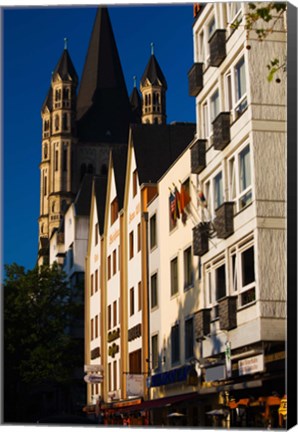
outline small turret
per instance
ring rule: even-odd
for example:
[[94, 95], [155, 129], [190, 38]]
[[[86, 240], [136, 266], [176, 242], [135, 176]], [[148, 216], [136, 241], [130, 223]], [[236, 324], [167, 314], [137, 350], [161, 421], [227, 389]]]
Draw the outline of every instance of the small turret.
[[166, 124], [166, 98], [165, 96], [167, 88], [167, 82], [159, 65], [154, 54], [154, 46], [151, 42], [151, 55], [141, 80], [140, 87], [143, 101], [142, 112], [142, 123], [161, 124]]

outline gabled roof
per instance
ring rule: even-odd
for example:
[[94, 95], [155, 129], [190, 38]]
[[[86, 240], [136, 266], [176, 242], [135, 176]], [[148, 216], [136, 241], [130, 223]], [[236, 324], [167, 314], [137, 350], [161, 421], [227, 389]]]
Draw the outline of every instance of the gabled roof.
[[118, 146], [111, 150], [113, 162], [114, 172], [118, 202], [118, 210], [122, 210], [124, 202], [125, 180], [126, 170], [127, 156], [128, 144], [124, 145]]
[[76, 215], [85, 216], [89, 216], [90, 214], [91, 190], [92, 192], [92, 174], [85, 174], [84, 176], [78, 192], [74, 201], [75, 211], [76, 211]]
[[97, 211], [98, 221], [99, 231], [100, 235], [102, 235], [104, 231], [105, 211], [106, 197], [107, 189], [107, 176], [105, 175], [101, 175], [97, 176], [93, 176], [94, 190], [97, 207]]
[[96, 16], [84, 67], [77, 100], [77, 118], [78, 134], [80, 141], [97, 142], [127, 142], [130, 113], [130, 105], [120, 60], [108, 12], [107, 7], [99, 7]]
[[160, 178], [187, 147], [193, 139], [196, 127], [193, 123], [176, 123], [175, 124], [165, 125], [143, 124], [131, 126], [132, 136], [132, 140], [134, 148], [139, 181], [140, 185], [144, 183], [156, 183]]
[[142, 77], [141, 80], [141, 84], [142, 86], [146, 86], [146, 80], [149, 80], [150, 84], [153, 85], [159, 85], [160, 82], [165, 89], [166, 91], [167, 87], [167, 83], [162, 71], [160, 67], [154, 54], [151, 54], [149, 61], [146, 67]]
[[72, 80], [76, 85], [78, 81], [78, 77], [75, 69], [67, 49], [65, 48], [55, 68], [53, 74], [53, 78], [58, 73], [62, 80], [69, 80], [69, 76]]
[[131, 122], [134, 123], [141, 123], [142, 109], [142, 102], [141, 97], [136, 87], [134, 87], [132, 92], [130, 96], [130, 102], [132, 114], [132, 118]]

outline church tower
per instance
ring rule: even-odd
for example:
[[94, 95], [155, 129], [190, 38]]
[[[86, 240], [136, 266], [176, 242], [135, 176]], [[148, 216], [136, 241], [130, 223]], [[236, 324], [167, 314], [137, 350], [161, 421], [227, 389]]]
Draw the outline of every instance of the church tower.
[[166, 80], [154, 54], [154, 47], [152, 42], [151, 47], [151, 55], [141, 80], [140, 87], [143, 101], [142, 112], [142, 123], [159, 124], [166, 124], [166, 95], [167, 85]]
[[39, 249], [45, 247], [46, 240], [51, 236], [53, 229], [58, 227], [68, 205], [73, 200], [74, 194], [72, 183], [72, 172], [71, 168], [72, 164], [71, 160], [75, 134], [75, 122], [76, 90], [78, 82], [78, 78], [69, 54], [67, 47], [67, 41], [65, 38], [65, 44], [63, 52], [52, 75], [51, 84], [48, 94], [42, 108], [41, 114], [42, 118], [42, 158], [40, 166], [41, 179], [40, 198], [39, 235], [40, 240], [39, 245]]

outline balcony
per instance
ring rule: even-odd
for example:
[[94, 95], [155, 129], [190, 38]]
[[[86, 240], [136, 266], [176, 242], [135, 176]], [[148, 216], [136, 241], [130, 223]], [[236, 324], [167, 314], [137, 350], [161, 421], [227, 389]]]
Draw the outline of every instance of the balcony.
[[217, 150], [222, 150], [227, 146], [230, 141], [230, 112], [221, 112], [215, 119], [212, 124], [213, 124], [213, 141], [214, 149]]
[[217, 29], [213, 34], [209, 40], [210, 58], [210, 65], [216, 67], [218, 67], [226, 57], [226, 30], [222, 29]]
[[227, 238], [234, 233], [234, 202], [225, 202], [218, 207], [215, 211], [216, 216], [214, 220], [214, 225], [218, 238], [226, 239]]
[[191, 96], [192, 96], [196, 97], [202, 89], [203, 87], [203, 63], [194, 63], [189, 72], [188, 73], [189, 94]]
[[199, 174], [206, 166], [206, 140], [197, 140], [193, 146], [191, 148], [191, 172], [195, 174]]
[[195, 313], [194, 318], [194, 327], [195, 339], [198, 340], [206, 336], [210, 333], [210, 309], [203, 309]]
[[225, 297], [219, 300], [218, 299], [219, 313], [219, 317], [220, 329], [223, 330], [230, 330], [237, 327], [237, 297], [235, 296], [228, 296], [230, 297]]
[[208, 252], [209, 248], [208, 239], [209, 235], [210, 225], [208, 222], [202, 222], [197, 225], [197, 226], [193, 228], [193, 254], [197, 256], [201, 256]]

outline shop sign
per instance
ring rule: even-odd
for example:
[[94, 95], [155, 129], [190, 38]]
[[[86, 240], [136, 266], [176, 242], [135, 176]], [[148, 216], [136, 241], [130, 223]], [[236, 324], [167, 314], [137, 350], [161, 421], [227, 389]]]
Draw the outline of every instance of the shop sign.
[[99, 364], [92, 364], [90, 365], [84, 365], [84, 372], [99, 372], [103, 371], [103, 366]]
[[212, 382], [226, 379], [226, 366], [224, 365], [217, 365], [219, 366], [210, 367], [205, 369], [205, 381], [208, 382]]
[[285, 397], [281, 399], [280, 406], [278, 410], [279, 414], [283, 415], [284, 416], [288, 415], [287, 414], [287, 398]]
[[95, 374], [96, 373], [91, 373], [84, 376], [84, 381], [87, 383], [95, 384], [102, 383], [103, 381], [103, 375]]
[[128, 397], [135, 396], [143, 396], [144, 394], [144, 376], [141, 374], [127, 374], [127, 379], [126, 383], [127, 391], [127, 395]]
[[239, 375], [243, 375], [250, 374], [257, 372], [261, 372], [264, 371], [264, 356], [265, 355], [261, 354], [259, 355], [240, 360], [238, 362]]
[[167, 372], [156, 374], [151, 376], [151, 380], [150, 387], [155, 387], [165, 385], [188, 380], [187, 379], [188, 374], [193, 367], [189, 365], [188, 366], [184, 366]]

